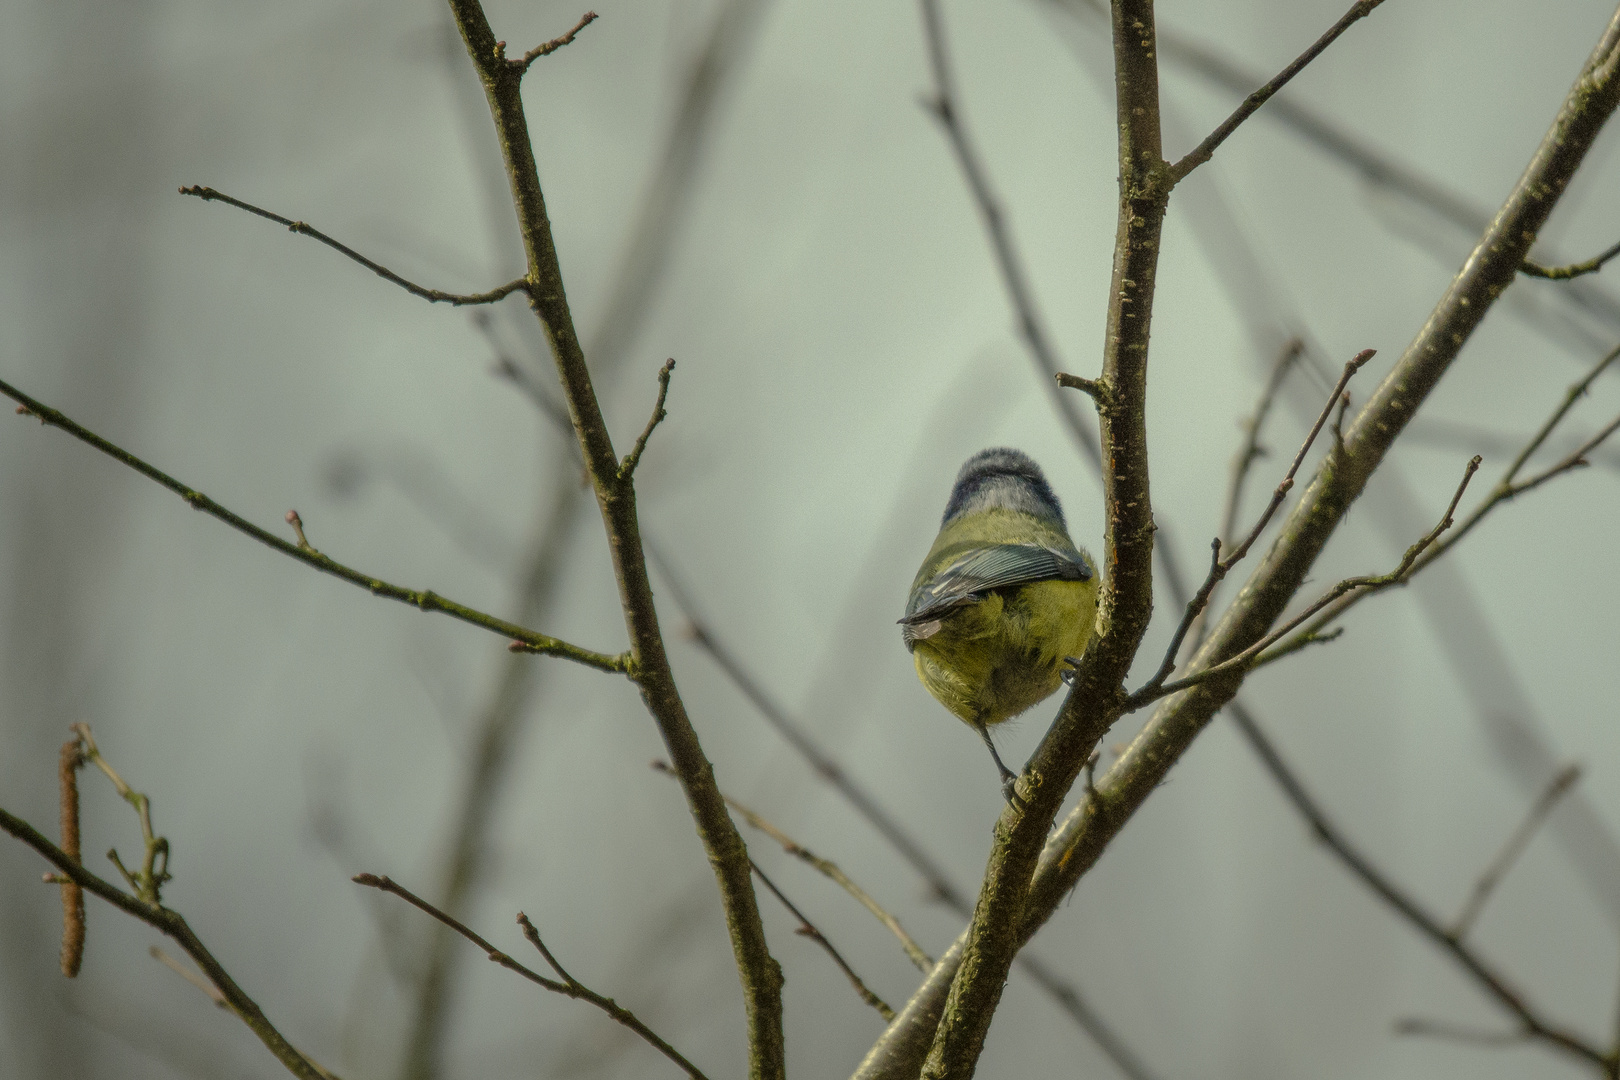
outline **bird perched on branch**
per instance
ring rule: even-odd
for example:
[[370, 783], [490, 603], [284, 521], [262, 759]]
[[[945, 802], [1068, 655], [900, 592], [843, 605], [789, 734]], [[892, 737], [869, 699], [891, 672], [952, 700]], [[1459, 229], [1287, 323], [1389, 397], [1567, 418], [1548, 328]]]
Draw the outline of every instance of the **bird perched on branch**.
[[996, 447], [976, 453], [962, 465], [945, 510], [941, 528], [913, 583], [904, 617], [899, 622], [922, 684], [938, 700], [981, 735], [1001, 775], [1005, 798], [1016, 804], [1015, 775], [1001, 762], [988, 728], [1016, 716], [1052, 694], [1091, 638], [1098, 586], [1093, 561], [1070, 539], [1059, 503], [1036, 462], [1017, 450]]

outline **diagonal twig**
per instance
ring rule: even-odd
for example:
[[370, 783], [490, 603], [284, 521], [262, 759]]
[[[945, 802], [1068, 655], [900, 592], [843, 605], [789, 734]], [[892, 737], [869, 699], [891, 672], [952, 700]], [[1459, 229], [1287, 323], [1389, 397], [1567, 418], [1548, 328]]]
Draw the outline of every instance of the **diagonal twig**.
[[[935, 962], [921, 948], [894, 916], [881, 906], [834, 862], [818, 856], [786, 834], [756, 812], [729, 795], [723, 793], [726, 803], [756, 829], [763, 832], [782, 847], [784, 852], [808, 864], [836, 883], [890, 930], [915, 966], [926, 974]], [[666, 762], [654, 761], [652, 768], [671, 777], [674, 773]]]
[[[1368, 349], [1361, 352], [1347, 362], [1334, 389], [1263, 512], [1243, 541], [1222, 558], [1223, 539], [1218, 535], [1211, 544], [1211, 565], [1205, 579], [1186, 607], [1182, 619], [1174, 633], [1159, 667], [1147, 683], [1129, 696], [1130, 707], [1138, 707], [1158, 697], [1165, 681], [1174, 670], [1181, 647], [1194, 623], [1207, 608], [1215, 588], [1234, 566], [1244, 558], [1270, 522], [1294, 485], [1297, 472], [1353, 375], [1375, 355], [1375, 350]], [[1239, 487], [1245, 465], [1239, 468], [1233, 487]], [[1245, 460], [1252, 460], [1253, 448], [1245, 448]]]
[[635, 442], [632, 449], [620, 464], [617, 475], [621, 484], [627, 481], [633, 476], [653, 431], [666, 417], [665, 405], [675, 360], [672, 358], [667, 360], [658, 373], [658, 381], [659, 387], [652, 413], [644, 429]]
[[204, 186], [191, 186], [179, 188], [180, 194], [194, 196], [207, 201], [219, 201], [285, 226], [291, 232], [312, 238], [365, 267], [377, 275], [415, 295], [432, 302], [444, 302], [456, 306], [478, 305], [495, 303], [516, 292], [529, 290], [528, 278], [519, 278], [488, 292], [468, 294], [453, 293], [424, 287], [410, 281], [306, 223], [293, 220]]
[[34, 849], [57, 868], [58, 874], [47, 876], [47, 880], [67, 878], [75, 884], [170, 937], [186, 952], [224, 996], [231, 1010], [249, 1027], [288, 1071], [301, 1080], [336, 1080], [332, 1074], [289, 1043], [268, 1019], [255, 1001], [231, 978], [178, 912], [127, 893], [96, 875], [23, 820], [0, 808], [0, 828]]
[[1293, 806], [1306, 819], [1316, 837], [1333, 851], [1346, 868], [1459, 965], [1506, 1011], [1515, 1017], [1528, 1034], [1591, 1064], [1606, 1065], [1606, 1056], [1579, 1036], [1548, 1020], [1492, 966], [1460, 938], [1449, 932], [1438, 920], [1368, 859], [1344, 834], [1311, 795], [1250, 712], [1235, 700], [1226, 707], [1239, 729]]
[[1138, 709], [1161, 697], [1168, 696], [1253, 665], [1259, 657], [1298, 627], [1347, 594], [1354, 593], [1369, 595], [1407, 582], [1416, 570], [1419, 557], [1435, 543], [1439, 536], [1453, 525], [1456, 507], [1480, 464], [1481, 458], [1477, 455], [1470, 460], [1445, 512], [1432, 530], [1410, 546], [1394, 570], [1386, 574], [1347, 578], [1341, 581], [1283, 625], [1233, 656], [1185, 678], [1142, 689], [1127, 699], [1126, 709]]
[[[963, 121], [939, 0], [919, 0], [934, 91], [923, 103], [945, 132], [981, 216], [1022, 338], [1032, 359], [1043, 375], [1042, 381], [1081, 452], [1093, 466], [1100, 469], [1101, 459], [1096, 432], [1067, 395], [1059, 392], [1061, 361], [1036, 305], [1033, 288], [1011, 232], [1011, 228], [980, 155]], [[1061, 385], [1075, 386], [1088, 381], [1068, 376], [1076, 382]]]
[[1238, 108], [1196, 147], [1171, 167], [1171, 184], [1178, 183], [1195, 168], [1209, 160], [1216, 149], [1246, 120], [1279, 90], [1318, 56], [1352, 25], [1372, 12], [1383, 0], [1357, 0], [1343, 16], [1309, 48], [1263, 86], [1251, 93]]
[[1465, 938], [1494, 890], [1526, 848], [1538, 829], [1562, 798], [1580, 778], [1581, 772], [1579, 765], [1572, 764], [1558, 772], [1530, 809], [1518, 827], [1506, 840], [1496, 856], [1480, 875], [1470, 894], [1449, 930], [1450, 935], [1459, 940]]
[[[1424, 552], [1411, 569], [1408, 577], [1415, 575], [1451, 550], [1496, 508], [1556, 477], [1589, 465], [1589, 456], [1620, 429], [1619, 416], [1551, 465], [1523, 480], [1517, 478], [1531, 457], [1542, 447], [1575, 404], [1586, 394], [1596, 378], [1620, 357], [1620, 346], [1616, 346], [1593, 366], [1584, 377], [1568, 388], [1559, 404], [1533, 436], [1522, 446], [1502, 477], [1483, 501], [1462, 520], [1455, 529]], [[1352, 589], [1324, 607], [1295, 640], [1282, 642], [1258, 660], [1267, 662], [1310, 642], [1304, 639], [1322, 640], [1326, 627], [1373, 592]]]
[[551, 54], [572, 43], [577, 35], [587, 26], [597, 19], [598, 15], [593, 11], [587, 11], [569, 31], [526, 52], [520, 60], [508, 61], [519, 66], [520, 71], [526, 72], [535, 61]]
[[864, 1002], [880, 1014], [887, 1023], [894, 1019], [894, 1010], [868, 987], [821, 931], [795, 906], [754, 861], [750, 860], [753, 872], [776, 898], [800, 923], [797, 933], [817, 943], [843, 972]]
[[1593, 258], [1580, 262], [1563, 266], [1547, 267], [1528, 259], [1521, 264], [1520, 272], [1528, 276], [1551, 280], [1567, 280], [1597, 272], [1608, 262], [1620, 255], [1620, 241]]
[[361, 873], [350, 879], [359, 884], [398, 896], [446, 926], [481, 949], [491, 961], [554, 993], [590, 1003], [618, 1022], [636, 1033], [695, 1080], [708, 1080], [701, 1071], [630, 1012], [612, 1000], [590, 990], [565, 972], [546, 949], [527, 917], [521, 913], [516, 917], [526, 935], [564, 981], [553, 980], [541, 975], [497, 948], [457, 919], [426, 901], [386, 876]]
[[370, 576], [334, 560], [304, 542], [296, 544], [277, 537], [67, 417], [60, 412], [0, 380], [0, 392], [20, 403], [23, 411], [44, 423], [58, 428], [170, 490], [192, 506], [265, 545], [328, 574], [365, 589], [375, 595], [412, 605], [423, 611], [441, 613], [512, 639], [526, 650], [567, 659], [599, 670], [629, 674], [632, 666], [627, 654], [607, 654], [588, 650], [492, 616], [429, 591], [411, 590]]

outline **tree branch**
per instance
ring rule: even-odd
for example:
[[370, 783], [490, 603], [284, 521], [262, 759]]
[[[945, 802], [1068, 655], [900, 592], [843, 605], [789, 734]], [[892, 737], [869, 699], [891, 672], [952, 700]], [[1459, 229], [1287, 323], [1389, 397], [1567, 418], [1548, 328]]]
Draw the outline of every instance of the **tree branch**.
[[[1410, 546], [1395, 569], [1384, 575], [1352, 577], [1342, 580], [1297, 615], [1239, 653], [1184, 678], [1155, 687], [1146, 686], [1127, 699], [1126, 710], [1132, 711], [1163, 697], [1194, 687], [1237, 671], [1250, 669], [1265, 651], [1340, 598], [1352, 593], [1369, 595], [1397, 585], [1404, 585], [1415, 571], [1418, 559], [1454, 522], [1455, 509], [1482, 460], [1477, 454], [1470, 460], [1445, 512], [1434, 528]], [[1292, 652], [1301, 646], [1292, 646], [1285, 651]]]
[[375, 595], [405, 603], [427, 612], [439, 612], [514, 640], [527, 651], [564, 658], [602, 671], [633, 674], [632, 654], [607, 654], [588, 650], [492, 616], [429, 591], [411, 590], [370, 576], [331, 559], [307, 543], [292, 544], [259, 527], [109, 441], [76, 423], [60, 412], [0, 380], [0, 392], [20, 403], [25, 413], [62, 430], [173, 492], [195, 509], [202, 511], [261, 543], [321, 571], [365, 589]]
[[422, 899], [386, 876], [361, 873], [350, 879], [358, 884], [396, 895], [443, 924], [484, 951], [489, 960], [516, 973], [551, 992], [590, 1003], [641, 1037], [695, 1080], [708, 1080], [701, 1071], [629, 1011], [610, 999], [590, 990], [562, 969], [542, 942], [532, 923], [520, 912], [516, 918], [527, 937], [563, 981], [548, 979], [498, 949], [457, 919]]
[[[1238, 562], [1244, 558], [1266, 528], [1294, 485], [1296, 474], [1353, 375], [1375, 355], [1375, 350], [1368, 349], [1359, 353], [1347, 363], [1329, 398], [1264, 510], [1244, 540], [1223, 559], [1221, 555], [1226, 530], [1214, 539], [1211, 546], [1211, 565], [1204, 581], [1187, 605], [1158, 669], [1148, 682], [1130, 696], [1127, 709], [1155, 699], [1170, 674], [1174, 671], [1181, 646], [1193, 625], [1207, 608], [1215, 588]], [[1248, 468], [1245, 463], [1237, 471], [1233, 485], [1234, 497]], [[1245, 447], [1242, 460], [1249, 461], [1256, 452], [1251, 444]], [[1274, 387], [1281, 379], [1274, 378]]]
[[667, 658], [646, 569], [632, 480], [618, 478], [619, 467], [570, 311], [520, 93], [521, 71], [508, 63], [478, 0], [450, 0], [449, 5], [483, 85], [509, 178], [527, 259], [530, 298], [552, 350], [586, 470], [592, 482], [607, 535], [629, 638], [635, 679], [663, 738], [718, 883], [743, 991], [752, 1079], [779, 1080], [785, 1072], [780, 967], [770, 953], [753, 890], [747, 850], [727, 812], [709, 763], [686, 713]]
[[[781, 846], [785, 853], [808, 864], [837, 884], [890, 930], [914, 965], [925, 974], [932, 969], [934, 961], [927, 955], [893, 915], [880, 905], [836, 864], [817, 855], [783, 832], [756, 812], [729, 795], [724, 795], [726, 803], [754, 828], [764, 833]], [[652, 767], [665, 775], [674, 776], [673, 771], [666, 762], [654, 761]], [[893, 1019], [891, 1010], [886, 1019]]]
[[488, 292], [471, 294], [461, 294], [432, 289], [413, 283], [340, 242], [303, 222], [293, 220], [204, 186], [192, 186], [179, 188], [180, 194], [198, 197], [206, 201], [219, 201], [285, 226], [289, 231], [315, 239], [412, 294], [433, 302], [444, 302], [456, 306], [494, 304], [515, 292], [528, 290], [528, 278], [519, 278]]
[[[1559, 405], [1527, 443], [1521, 448], [1501, 479], [1482, 502], [1448, 535], [1423, 552], [1406, 577], [1414, 576], [1452, 549], [1465, 537], [1495, 508], [1559, 475], [1587, 466], [1589, 455], [1611, 437], [1620, 426], [1618, 418], [1578, 445], [1560, 460], [1526, 480], [1516, 479], [1529, 459], [1542, 447], [1577, 401], [1584, 396], [1597, 377], [1620, 356], [1620, 345], [1597, 362], [1582, 379], [1569, 387]], [[1314, 640], [1322, 640], [1325, 628], [1366, 597], [1379, 590], [1350, 590], [1326, 605], [1294, 640], [1282, 642], [1257, 658], [1255, 666], [1281, 657]]]
[[1561, 799], [1581, 777], [1579, 765], [1572, 764], [1558, 772], [1530, 809], [1517, 829], [1509, 836], [1496, 856], [1481, 874], [1448, 932], [1449, 936], [1460, 941], [1466, 937], [1492, 893], [1527, 846], [1536, 832]]
[[939, 0], [919, 0], [934, 91], [924, 104], [945, 132], [984, 225], [1020, 333], [1058, 412], [1083, 456], [1098, 469], [1102, 464], [1095, 431], [1069, 398], [1059, 392], [1054, 380], [1063, 386], [1081, 389], [1097, 398], [1101, 388], [1093, 381], [1060, 374], [1063, 364], [1041, 318], [1028, 275], [1012, 235], [1012, 231], [982, 160], [963, 119]]
[[1453, 934], [1354, 846], [1309, 793], [1247, 709], [1235, 703], [1228, 710], [1270, 774], [1316, 835], [1356, 877], [1457, 964], [1501, 1007], [1516, 1018], [1528, 1034], [1590, 1064], [1604, 1065], [1604, 1054], [1581, 1038], [1545, 1018], [1462, 938]]
[[814, 941], [822, 948], [846, 976], [862, 1000], [880, 1014], [886, 1022], [892, 1021], [895, 1014], [893, 1009], [869, 988], [826, 937], [781, 891], [756, 863], [752, 863], [753, 872], [776, 898], [800, 923], [797, 933]]
[[66, 879], [170, 937], [188, 954], [223, 996], [230, 1009], [248, 1026], [285, 1068], [301, 1080], [337, 1080], [333, 1075], [291, 1045], [270, 1022], [255, 1001], [242, 990], [200, 941], [180, 913], [129, 894], [91, 872], [23, 820], [0, 808], [0, 828], [27, 844], [53, 864], [59, 873], [53, 877]]
[[[1344, 444], [1330, 452], [1281, 529], [1280, 536], [1194, 657], [1190, 671], [1215, 665], [1263, 637], [1305, 580], [1315, 560], [1391, 446], [1506, 287], [1511, 284], [1528, 249], [1599, 132], [1620, 101], [1620, 11], [1608, 23], [1522, 177], [1417, 336], [1344, 433]], [[1165, 700], [1129, 747], [1097, 783], [1097, 798], [1082, 803], [1052, 834], [1031, 885], [1022, 936], [1026, 941], [1048, 917], [1157, 786], [1218, 710], [1233, 697], [1241, 681], [1241, 672]]]
[[1194, 169], [1210, 159], [1217, 148], [1247, 119], [1306, 66], [1318, 56], [1354, 23], [1367, 16], [1383, 0], [1357, 0], [1340, 20], [1309, 48], [1267, 83], [1249, 95], [1231, 115], [1197, 146], [1171, 168], [1170, 174], [1172, 186], [1180, 181]]
[[1561, 266], [1549, 267], [1543, 266], [1527, 258], [1520, 267], [1520, 272], [1528, 276], [1551, 280], [1566, 280], [1597, 272], [1608, 262], [1620, 255], [1620, 241], [1595, 257], [1582, 262]]
[[[1160, 237], [1171, 181], [1161, 151], [1155, 36], [1152, 0], [1116, 0], [1113, 9], [1120, 176], [1118, 220], [1101, 381], [1108, 389], [1108, 405], [1100, 410], [1106, 525], [1103, 564], [1108, 572], [1099, 596], [1096, 628], [1065, 704], [1019, 780], [1022, 808], [1009, 805], [996, 825], [996, 837], [965, 948], [921, 1073], [930, 1080], [965, 1080], [973, 1074], [1017, 950], [1030, 881], [1050, 825], [1095, 744], [1120, 713], [1120, 687], [1151, 617], [1154, 521], [1151, 510], [1145, 413], [1149, 334]], [[888, 1056], [883, 1040], [869, 1055], [862, 1072]]]
[[587, 26], [599, 17], [594, 11], [587, 11], [569, 31], [527, 52], [520, 61], [509, 61], [509, 63], [520, 65], [519, 72], [525, 72], [537, 59], [546, 56], [572, 43], [576, 36]]
[[620, 484], [627, 483], [632, 477], [654, 429], [666, 418], [665, 403], [675, 362], [672, 357], [663, 365], [658, 374], [659, 387], [653, 411], [643, 431], [636, 441], [631, 451], [624, 459], [617, 471], [617, 479]]

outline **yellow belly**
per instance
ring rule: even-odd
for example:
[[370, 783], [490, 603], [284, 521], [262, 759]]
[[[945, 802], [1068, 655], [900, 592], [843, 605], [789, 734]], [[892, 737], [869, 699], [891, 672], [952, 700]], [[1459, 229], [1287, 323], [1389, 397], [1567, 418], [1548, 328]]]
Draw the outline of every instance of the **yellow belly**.
[[993, 725], [1017, 715], [1051, 695], [1058, 688], [1066, 657], [1079, 657], [1091, 635], [1095, 614], [1096, 585], [1094, 581], [1049, 580], [998, 591], [945, 617], [938, 632], [914, 644], [914, 661], [920, 680], [933, 696], [966, 723]]

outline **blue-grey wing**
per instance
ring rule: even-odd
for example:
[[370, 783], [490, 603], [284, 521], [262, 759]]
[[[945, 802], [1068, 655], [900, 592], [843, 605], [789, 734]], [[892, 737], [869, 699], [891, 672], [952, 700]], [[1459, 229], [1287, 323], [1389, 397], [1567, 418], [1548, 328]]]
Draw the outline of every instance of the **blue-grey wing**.
[[992, 590], [1047, 580], [1089, 581], [1094, 571], [1077, 552], [1065, 552], [1041, 545], [1027, 544], [1000, 544], [974, 549], [948, 565], [913, 593], [901, 624], [913, 625], [936, 619], [963, 605], [976, 602]]

